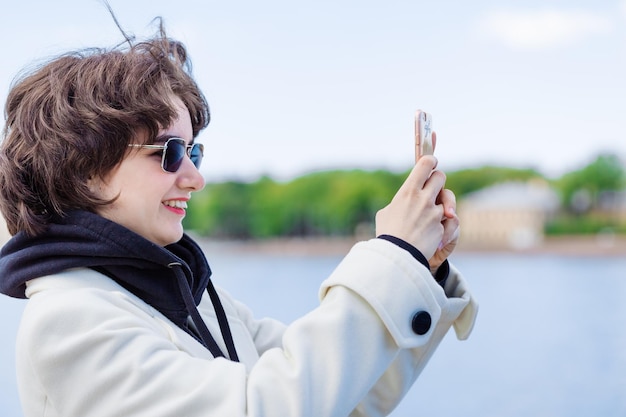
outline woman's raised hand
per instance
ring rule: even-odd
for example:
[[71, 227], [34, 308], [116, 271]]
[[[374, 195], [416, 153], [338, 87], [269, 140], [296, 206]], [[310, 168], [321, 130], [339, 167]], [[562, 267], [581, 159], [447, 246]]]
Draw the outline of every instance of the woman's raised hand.
[[435, 170], [438, 160], [432, 156], [423, 156], [417, 162], [407, 178], [389, 204], [378, 212], [376, 216], [376, 235], [387, 234], [402, 239], [416, 247], [429, 261], [436, 253], [438, 258], [445, 254], [444, 248], [453, 249], [449, 244], [440, 247], [444, 237], [449, 239], [453, 235], [454, 223], [458, 226], [458, 219], [454, 213], [455, 203], [453, 194], [443, 189], [446, 179], [444, 172]]
[[453, 192], [448, 189], [442, 189], [438, 198], [438, 202], [443, 206], [444, 214], [442, 221], [444, 229], [442, 240], [435, 253], [429, 260], [431, 271], [434, 273], [453, 251], [456, 247], [460, 234], [460, 222], [456, 212], [456, 198]]

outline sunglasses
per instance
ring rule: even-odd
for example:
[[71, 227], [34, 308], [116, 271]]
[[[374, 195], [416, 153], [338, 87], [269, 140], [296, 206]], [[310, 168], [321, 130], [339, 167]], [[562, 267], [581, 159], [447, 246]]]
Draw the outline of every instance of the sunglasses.
[[164, 145], [131, 144], [127, 145], [130, 147], [150, 149], [162, 149], [162, 153], [161, 166], [164, 171], [174, 173], [179, 169], [183, 161], [185, 154], [189, 157], [196, 168], [199, 168], [202, 161], [204, 148], [202, 144], [196, 143], [190, 145], [186, 145], [184, 139], [175, 137], [167, 140]]

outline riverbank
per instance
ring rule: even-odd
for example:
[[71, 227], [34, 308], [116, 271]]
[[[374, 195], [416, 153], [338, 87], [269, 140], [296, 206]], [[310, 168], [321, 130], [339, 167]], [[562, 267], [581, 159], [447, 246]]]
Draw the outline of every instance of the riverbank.
[[[247, 240], [225, 241], [202, 238], [197, 238], [205, 249], [213, 253], [222, 251], [295, 256], [340, 256], [346, 254], [358, 239], [343, 237], [317, 237], [315, 238], [284, 238], [257, 240]], [[550, 237], [531, 247], [517, 249], [502, 247], [474, 247], [461, 244], [456, 253], [476, 253], [480, 252], [532, 254], [550, 254], [566, 256], [626, 256], [626, 236], [615, 235], [607, 236], [572, 236]]]

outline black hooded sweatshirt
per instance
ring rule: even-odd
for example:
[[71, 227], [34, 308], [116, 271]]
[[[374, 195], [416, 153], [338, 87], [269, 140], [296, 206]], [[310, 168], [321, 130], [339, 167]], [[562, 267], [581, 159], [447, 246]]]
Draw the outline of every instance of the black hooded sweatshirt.
[[26, 282], [32, 279], [61, 272], [68, 269], [85, 267], [90, 268], [106, 275], [159, 311], [205, 346], [216, 357], [225, 357], [196, 309], [206, 288], [216, 313], [223, 338], [228, 350], [229, 360], [238, 360], [228, 322], [217, 293], [210, 279], [211, 271], [203, 252], [194, 240], [185, 234], [179, 242], [165, 247], [157, 245], [124, 227], [93, 213], [82, 211], [74, 211], [58, 221], [49, 225], [47, 231], [32, 238], [21, 231], [5, 244], [0, 252], [0, 292], [13, 297], [25, 298]]

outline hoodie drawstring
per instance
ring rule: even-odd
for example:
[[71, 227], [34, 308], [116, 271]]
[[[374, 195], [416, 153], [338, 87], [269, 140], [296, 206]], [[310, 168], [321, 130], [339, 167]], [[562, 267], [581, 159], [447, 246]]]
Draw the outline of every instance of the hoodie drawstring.
[[218, 319], [218, 322], [222, 336], [228, 351], [231, 360], [237, 362], [239, 361], [238, 355], [236, 351], [232, 334], [225, 312], [216, 290], [211, 280], [210, 279], [207, 285], [207, 290]]
[[[202, 319], [196, 305], [188, 283], [179, 263], [174, 263], [167, 265], [174, 270], [177, 282], [187, 310], [199, 334], [200, 340], [209, 350], [215, 358], [220, 357], [226, 357], [218, 345], [205, 323]], [[222, 336], [227, 348], [230, 360], [238, 363], [239, 359], [234, 344], [232, 335], [225, 312], [215, 288], [210, 280], [207, 286], [208, 292], [217, 317], [218, 322]], [[172, 268], [177, 265], [180, 268]]]

